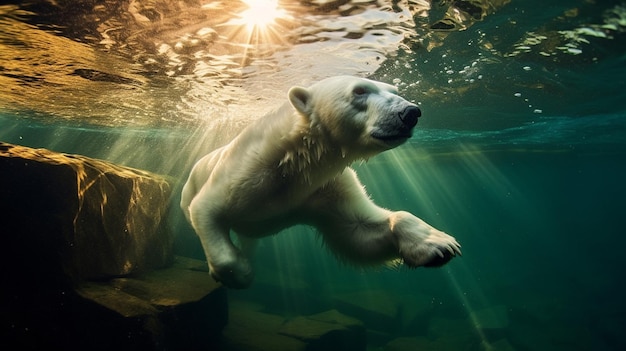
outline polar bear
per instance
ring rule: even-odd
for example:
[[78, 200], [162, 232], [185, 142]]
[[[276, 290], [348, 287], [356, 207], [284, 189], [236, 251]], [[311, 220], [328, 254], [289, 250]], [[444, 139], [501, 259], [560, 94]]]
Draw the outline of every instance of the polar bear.
[[[408, 267], [443, 265], [462, 251], [456, 240], [408, 212], [383, 209], [372, 202], [351, 166], [354, 161], [367, 158], [400, 145], [410, 137], [421, 113], [418, 107], [399, 96], [395, 86], [371, 80], [348, 76], [340, 76], [322, 80], [308, 88], [292, 87], [288, 92], [289, 104], [261, 118], [250, 125], [230, 143], [201, 158], [194, 166], [182, 191], [181, 208], [199, 237], [213, 278], [230, 288], [246, 288], [251, 284], [254, 275], [249, 261], [256, 239], [277, 233], [286, 228], [298, 224], [306, 224], [316, 228], [329, 248], [342, 257], [357, 264], [372, 265], [399, 258]], [[231, 238], [231, 231], [237, 235], [239, 245], [235, 246]]]

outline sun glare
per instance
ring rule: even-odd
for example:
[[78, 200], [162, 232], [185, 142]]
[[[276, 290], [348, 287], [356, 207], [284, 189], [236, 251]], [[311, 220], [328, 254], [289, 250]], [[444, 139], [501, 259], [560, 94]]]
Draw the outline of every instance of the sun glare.
[[279, 0], [242, 0], [246, 7], [225, 24], [226, 29], [224, 35], [234, 47], [244, 48], [242, 65], [246, 64], [250, 58], [257, 57], [264, 57], [289, 45], [289, 32], [294, 23], [294, 19], [288, 12], [279, 7]]
[[249, 32], [260, 31], [275, 23], [276, 19], [285, 16], [284, 11], [279, 8], [277, 0], [245, 0], [244, 2], [248, 7], [247, 9], [240, 13], [238, 22], [245, 25]]

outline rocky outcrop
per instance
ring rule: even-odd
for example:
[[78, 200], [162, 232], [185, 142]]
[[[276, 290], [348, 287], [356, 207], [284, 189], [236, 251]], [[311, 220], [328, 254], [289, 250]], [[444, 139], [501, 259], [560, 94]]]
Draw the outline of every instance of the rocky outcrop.
[[0, 348], [38, 349], [53, 348], [68, 350], [123, 350], [210, 349], [217, 345], [228, 316], [226, 291], [209, 276], [206, 262], [177, 258], [174, 265], [173, 237], [164, 222], [170, 200], [170, 186], [164, 177], [86, 157], [0, 143], [0, 237], [3, 241], [0, 268], [3, 280], [0, 298], [4, 336], [0, 342]]
[[63, 272], [70, 281], [79, 281], [83, 279], [100, 279], [145, 271], [166, 265], [172, 261], [173, 236], [163, 229], [163, 220], [168, 207], [171, 189], [167, 181], [161, 177], [145, 172], [82, 156], [58, 153], [43, 149], [34, 149], [0, 142], [0, 230], [3, 239], [11, 246], [10, 260], [13, 266], [21, 270], [28, 269], [33, 276], [42, 276], [41, 271]]

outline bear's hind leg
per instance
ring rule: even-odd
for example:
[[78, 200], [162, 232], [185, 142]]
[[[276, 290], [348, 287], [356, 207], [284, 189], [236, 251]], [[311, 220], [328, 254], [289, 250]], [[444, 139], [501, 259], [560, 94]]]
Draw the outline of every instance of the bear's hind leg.
[[211, 276], [217, 281], [230, 288], [241, 289], [249, 287], [253, 280], [254, 276], [249, 260], [239, 249], [235, 247], [230, 238], [230, 229], [219, 225], [211, 220], [211, 216], [205, 213], [192, 203], [190, 210], [192, 225], [201, 242], [209, 267]]

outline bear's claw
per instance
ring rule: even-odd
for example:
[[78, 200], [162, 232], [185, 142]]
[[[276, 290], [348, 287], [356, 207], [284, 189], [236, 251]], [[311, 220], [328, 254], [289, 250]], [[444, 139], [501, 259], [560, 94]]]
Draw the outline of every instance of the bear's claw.
[[447, 243], [438, 243], [428, 242], [419, 244], [414, 246], [410, 249], [403, 253], [401, 252], [405, 265], [414, 268], [421, 266], [426, 267], [439, 267], [445, 264], [458, 255], [458, 256], [462, 256], [461, 247], [455, 239], [445, 234], [444, 235], [452, 240]]
[[460, 251], [456, 246], [453, 250], [449, 245], [447, 249], [442, 251], [440, 248], [435, 249], [435, 253], [438, 255], [433, 255], [430, 261], [429, 261], [422, 265], [425, 267], [439, 267], [445, 264], [451, 260], [451, 259], [457, 255], [457, 251], [460, 256]]

